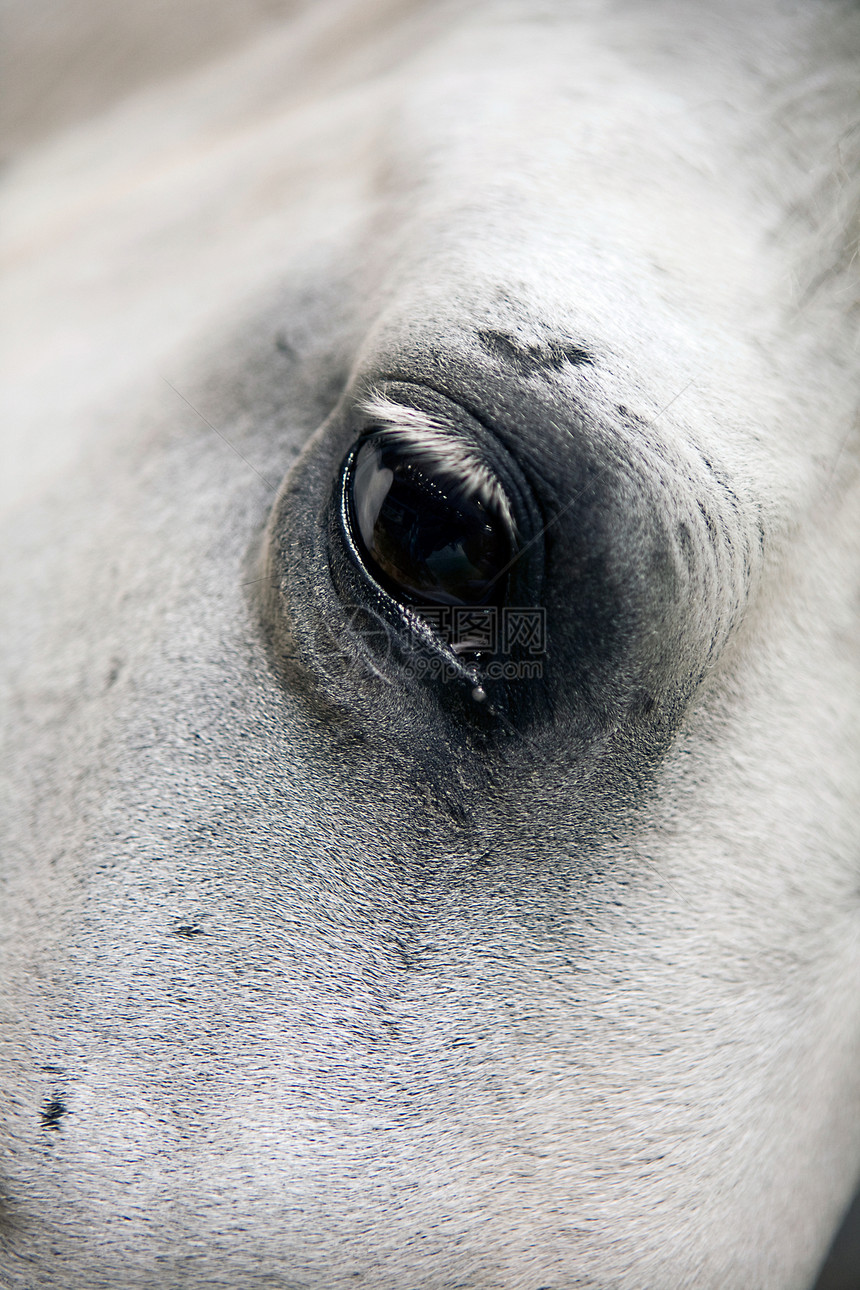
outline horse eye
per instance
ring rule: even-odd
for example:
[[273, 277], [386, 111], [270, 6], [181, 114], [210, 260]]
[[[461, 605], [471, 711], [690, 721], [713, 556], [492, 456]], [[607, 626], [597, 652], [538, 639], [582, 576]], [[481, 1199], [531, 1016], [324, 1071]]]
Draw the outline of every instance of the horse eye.
[[453, 453], [434, 455], [382, 431], [363, 440], [348, 461], [347, 497], [354, 540], [362, 561], [375, 580], [398, 599], [418, 604], [477, 605], [500, 603], [504, 599], [506, 574], [516, 550], [514, 524], [502, 487], [483, 464], [477, 467], [465, 454], [459, 462]]

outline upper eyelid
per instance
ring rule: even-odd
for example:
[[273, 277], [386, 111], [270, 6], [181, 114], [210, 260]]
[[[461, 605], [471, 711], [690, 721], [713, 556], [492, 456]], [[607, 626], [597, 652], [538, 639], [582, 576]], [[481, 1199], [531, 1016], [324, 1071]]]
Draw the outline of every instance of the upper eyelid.
[[501, 518], [515, 536], [517, 527], [509, 498], [498, 477], [474, 444], [454, 426], [448, 425], [425, 411], [396, 402], [378, 390], [372, 390], [358, 407], [380, 434], [409, 448], [417, 465], [447, 469], [460, 486], [463, 495], [477, 498]]
[[428, 433], [446, 433], [446, 428], [443, 423], [425, 411], [396, 402], [377, 388], [372, 388], [359, 404], [359, 409], [375, 424], [399, 429], [421, 431]]

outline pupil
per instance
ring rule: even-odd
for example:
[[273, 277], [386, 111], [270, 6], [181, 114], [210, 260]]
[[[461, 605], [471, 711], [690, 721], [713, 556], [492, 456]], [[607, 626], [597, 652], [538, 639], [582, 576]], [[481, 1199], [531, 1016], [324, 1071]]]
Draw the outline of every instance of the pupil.
[[351, 502], [354, 525], [369, 566], [379, 581], [402, 599], [404, 595], [417, 601], [453, 605], [478, 605], [502, 601], [504, 590], [503, 573], [512, 557], [512, 540], [506, 523], [476, 497], [465, 496], [457, 480], [415, 461], [404, 447], [371, 438], [361, 446], [354, 461], [351, 483]]

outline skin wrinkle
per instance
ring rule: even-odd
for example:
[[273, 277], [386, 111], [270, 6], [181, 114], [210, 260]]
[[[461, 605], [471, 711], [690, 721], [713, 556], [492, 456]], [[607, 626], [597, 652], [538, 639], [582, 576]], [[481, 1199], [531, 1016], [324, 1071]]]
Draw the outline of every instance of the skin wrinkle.
[[[13, 247], [3, 304], [16, 319], [7, 423], [19, 442], [4, 517], [8, 709], [1, 953], [0, 1268], [14, 1290], [254, 1287], [513, 1290], [572, 1287], [809, 1287], [857, 1176], [860, 1106], [857, 996], [858, 518], [854, 301], [856, 19], [846, 5], [622, 3], [432, 5], [342, 1], [317, 5], [233, 58], [145, 95], [21, 160], [6, 180]], [[543, 535], [536, 578], [547, 613], [547, 679], [511, 699], [506, 726], [471, 712], [454, 688], [405, 676], [402, 622], [381, 645], [355, 626], [329, 518], [340, 464], [367, 423], [362, 403], [375, 387], [451, 427], [471, 416], [483, 462], [511, 457]]]

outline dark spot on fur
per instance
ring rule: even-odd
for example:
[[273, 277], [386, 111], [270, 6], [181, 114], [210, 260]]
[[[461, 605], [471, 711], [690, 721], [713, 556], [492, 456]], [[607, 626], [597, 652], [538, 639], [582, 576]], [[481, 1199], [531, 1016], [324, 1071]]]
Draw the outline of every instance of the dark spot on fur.
[[692, 569], [695, 565], [696, 553], [695, 545], [689, 525], [684, 521], [679, 521], [676, 526], [676, 536], [679, 548], [683, 558], [688, 568]]
[[182, 924], [173, 929], [173, 934], [188, 939], [201, 935], [206, 935], [205, 929], [194, 924]]
[[709, 537], [714, 546], [717, 542], [717, 529], [713, 518], [700, 499], [698, 503], [698, 507], [705, 523]]
[[297, 356], [297, 352], [287, 339], [283, 333], [278, 333], [275, 337], [275, 349], [293, 361]]
[[417, 960], [413, 955], [409, 953], [404, 945], [400, 941], [395, 938], [393, 944], [400, 960], [400, 965], [403, 970], [412, 970], [418, 966]]
[[647, 715], [653, 712], [655, 705], [655, 701], [651, 694], [643, 690], [637, 697], [637, 705], [639, 712], [643, 715]]
[[53, 1129], [58, 1129], [60, 1120], [67, 1111], [65, 1103], [60, 1098], [56, 1097], [48, 1101], [40, 1114], [43, 1127]]
[[442, 804], [444, 809], [448, 815], [459, 827], [464, 828], [471, 824], [471, 815], [468, 809], [460, 802], [450, 796], [446, 795], [442, 800]]
[[566, 366], [593, 365], [594, 359], [586, 349], [569, 343], [553, 341], [529, 345], [520, 343], [515, 337], [493, 330], [478, 330], [477, 335], [484, 350], [499, 362], [508, 364], [522, 377], [527, 377], [547, 371], [557, 371]]
[[105, 692], [112, 688], [120, 675], [123, 667], [123, 662], [120, 658], [115, 658], [111, 661], [111, 665], [107, 674], [104, 687]]

